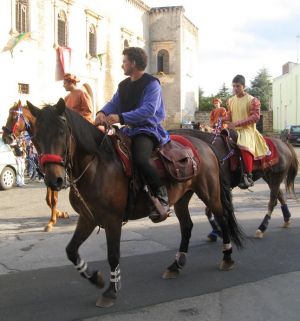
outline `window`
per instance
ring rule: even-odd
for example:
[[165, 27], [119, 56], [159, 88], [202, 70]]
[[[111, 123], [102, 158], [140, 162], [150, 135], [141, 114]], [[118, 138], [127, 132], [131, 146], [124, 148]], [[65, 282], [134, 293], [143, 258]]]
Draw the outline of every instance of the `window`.
[[20, 0], [16, 1], [16, 30], [20, 33], [24, 33], [29, 31], [29, 5], [28, 0]]
[[129, 43], [127, 39], [125, 39], [124, 42], [124, 49], [129, 47]]
[[18, 84], [18, 93], [23, 94], [29, 94], [29, 84], [19, 83]]
[[96, 57], [97, 55], [97, 43], [96, 32], [96, 28], [94, 24], [91, 24], [89, 28], [89, 55], [92, 57]]
[[169, 54], [167, 50], [163, 49], [159, 51], [157, 57], [157, 71], [158, 73], [161, 72], [168, 74], [169, 72]]
[[59, 46], [67, 46], [67, 20], [65, 12], [62, 10], [61, 10], [58, 15], [58, 23], [57, 28], [58, 38], [58, 42]]

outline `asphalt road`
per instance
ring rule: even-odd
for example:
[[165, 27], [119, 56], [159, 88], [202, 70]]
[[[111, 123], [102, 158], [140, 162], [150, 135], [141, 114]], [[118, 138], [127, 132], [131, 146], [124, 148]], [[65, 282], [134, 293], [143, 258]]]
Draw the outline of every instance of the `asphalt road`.
[[[234, 250], [233, 258], [236, 262], [236, 268], [229, 272], [218, 271], [218, 264], [221, 259], [221, 241], [211, 244], [206, 242], [206, 235], [209, 230], [209, 226], [203, 214], [203, 205], [196, 199], [192, 199], [191, 210], [194, 227], [187, 265], [177, 280], [163, 280], [161, 276], [167, 266], [172, 262], [179, 243], [179, 230], [176, 218], [171, 218], [156, 226], [146, 219], [127, 224], [124, 228], [121, 247], [122, 257], [121, 263], [122, 287], [115, 306], [109, 309], [99, 309], [94, 305], [101, 292], [81, 278], [66, 258], [64, 249], [74, 230], [77, 216], [68, 204], [67, 191], [62, 191], [59, 196], [59, 207], [70, 212], [70, 220], [59, 221], [53, 232], [47, 233], [42, 231], [48, 219], [48, 210], [44, 201], [45, 190], [42, 183], [32, 183], [21, 189], [15, 189], [0, 193], [0, 321], [101, 320], [203, 320], [207, 321], [216, 320], [299, 320], [300, 306], [300, 258], [299, 254], [300, 234], [300, 205], [291, 197], [288, 202], [293, 218], [291, 228], [281, 230], [282, 216], [279, 207], [275, 209], [268, 231], [263, 239], [257, 240], [252, 237], [266, 212], [269, 192], [266, 184], [259, 180], [253, 188], [253, 192], [234, 190], [234, 202], [236, 214], [248, 237], [245, 250], [240, 251]], [[103, 271], [108, 281], [109, 266], [106, 260], [106, 250], [104, 233], [95, 231], [83, 247], [81, 251], [82, 256]], [[296, 180], [296, 195], [300, 197], [300, 179], [299, 174]]]

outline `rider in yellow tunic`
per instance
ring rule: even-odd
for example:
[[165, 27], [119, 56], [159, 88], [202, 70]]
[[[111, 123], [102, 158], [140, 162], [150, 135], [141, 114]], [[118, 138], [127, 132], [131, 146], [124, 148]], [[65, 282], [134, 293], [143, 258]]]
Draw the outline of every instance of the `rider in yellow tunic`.
[[256, 124], [260, 117], [260, 101], [256, 98], [245, 92], [245, 78], [241, 75], [237, 75], [233, 80], [233, 88], [235, 95], [228, 100], [228, 112], [225, 120], [231, 121], [230, 128], [235, 128], [238, 134], [238, 139], [237, 144], [240, 149], [246, 172], [243, 176], [239, 187], [246, 188], [253, 186], [252, 174], [253, 164], [253, 160], [260, 159], [266, 156], [269, 152], [268, 147], [263, 137], [256, 128]]

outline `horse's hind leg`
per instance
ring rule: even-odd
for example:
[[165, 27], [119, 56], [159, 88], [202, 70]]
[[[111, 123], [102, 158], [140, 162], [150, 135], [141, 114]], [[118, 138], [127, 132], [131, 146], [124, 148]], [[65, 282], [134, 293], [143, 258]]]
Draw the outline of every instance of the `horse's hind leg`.
[[186, 254], [188, 251], [189, 242], [191, 237], [191, 233], [193, 226], [188, 207], [189, 202], [193, 194], [193, 191], [188, 191], [174, 206], [175, 212], [180, 224], [181, 234], [181, 240], [180, 247], [175, 257], [175, 261], [170, 265], [164, 273], [162, 277], [165, 279], [174, 279], [179, 275], [179, 271], [183, 268], [186, 262]]
[[291, 223], [291, 214], [288, 207], [286, 203], [286, 198], [285, 198], [283, 193], [281, 189], [279, 189], [278, 198], [281, 204], [281, 208], [284, 220], [284, 222], [282, 226], [284, 228], [288, 228]]
[[277, 204], [277, 200], [279, 195], [280, 189], [280, 182], [283, 180], [279, 180], [279, 182], [272, 184], [271, 180], [266, 180], [269, 186], [270, 190], [270, 197], [268, 205], [268, 212], [265, 216], [263, 220], [258, 228], [255, 233], [255, 238], [263, 238], [264, 234], [267, 229], [272, 213], [274, 209]]
[[45, 226], [44, 231], [47, 232], [51, 231], [56, 223], [57, 222], [57, 218], [69, 218], [69, 216], [67, 212], [63, 212], [59, 210], [56, 208], [58, 200], [58, 192], [56, 191], [51, 190], [51, 188], [47, 187], [46, 201], [51, 210], [51, 217], [47, 225]]
[[67, 246], [66, 251], [68, 259], [74, 264], [81, 276], [89, 280], [93, 284], [99, 287], [99, 288], [103, 288], [104, 284], [103, 278], [102, 274], [96, 271], [91, 271], [87, 264], [84, 260], [80, 258], [78, 251], [79, 248], [91, 234], [95, 228], [95, 223], [87, 218], [80, 215], [78, 221], [76, 228], [71, 240]]
[[[107, 249], [108, 259], [110, 266], [111, 270], [110, 277], [110, 282], [109, 286], [103, 294], [102, 297], [97, 300], [96, 306], [104, 308], [113, 306], [117, 297], [117, 293], [121, 288], [121, 274], [119, 262], [120, 256], [120, 244], [121, 234], [122, 220], [115, 219], [107, 223], [105, 228], [107, 243]], [[115, 217], [112, 213], [110, 217]]]

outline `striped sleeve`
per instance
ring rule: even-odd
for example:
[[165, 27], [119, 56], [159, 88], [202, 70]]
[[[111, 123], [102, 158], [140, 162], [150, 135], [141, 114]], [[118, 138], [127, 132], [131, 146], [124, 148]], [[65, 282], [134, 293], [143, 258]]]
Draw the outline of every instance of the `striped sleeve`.
[[257, 98], [253, 98], [250, 103], [249, 110], [249, 115], [246, 119], [240, 120], [234, 123], [235, 127], [240, 127], [249, 125], [255, 123], [257, 123], [260, 118], [260, 108], [261, 104], [259, 100]]

